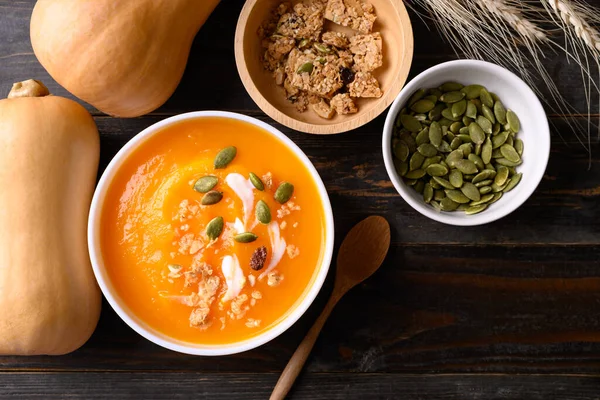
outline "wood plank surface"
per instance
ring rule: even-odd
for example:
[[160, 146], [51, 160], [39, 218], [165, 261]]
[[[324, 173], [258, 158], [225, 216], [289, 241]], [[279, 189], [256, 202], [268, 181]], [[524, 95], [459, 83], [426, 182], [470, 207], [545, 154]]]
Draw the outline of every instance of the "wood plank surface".
[[[500, 221], [481, 227], [458, 228], [437, 223], [418, 214], [397, 195], [386, 174], [381, 153], [381, 132], [386, 114], [350, 133], [324, 137], [301, 134], [274, 123], [255, 106], [239, 80], [233, 56], [233, 33], [243, 0], [223, 0], [194, 42], [186, 73], [174, 96], [160, 109], [143, 118], [111, 119], [89, 106], [101, 133], [101, 170], [127, 141], [152, 124], [174, 114], [196, 110], [215, 109], [240, 112], [273, 124], [297, 143], [315, 164], [328, 190], [335, 214], [337, 245], [351, 226], [369, 214], [381, 214], [392, 226], [392, 248], [381, 270], [364, 284], [351, 291], [332, 314], [291, 397], [305, 399], [439, 399], [600, 399], [600, 139], [593, 134], [591, 161], [560, 115], [550, 115], [553, 128], [552, 154], [544, 179], [532, 197], [518, 210]], [[323, 290], [305, 316], [279, 338], [255, 350], [229, 357], [207, 358], [182, 355], [157, 347], [130, 330], [105, 303], [98, 329], [89, 342], [77, 352], [63, 357], [0, 357], [0, 398], [217, 398], [266, 398], [278, 375], [326, 301], [332, 285], [331, 273]], [[28, 22], [35, 0], [0, 0], [0, 95], [5, 95], [13, 82], [32, 77], [46, 82], [54, 94], [72, 97], [46, 74], [34, 57], [29, 41]], [[430, 66], [454, 58], [453, 53], [437, 34], [411, 13], [416, 42], [411, 78]], [[577, 68], [560, 57], [549, 57], [546, 66], [575, 110], [574, 120], [582, 123], [585, 111]]]

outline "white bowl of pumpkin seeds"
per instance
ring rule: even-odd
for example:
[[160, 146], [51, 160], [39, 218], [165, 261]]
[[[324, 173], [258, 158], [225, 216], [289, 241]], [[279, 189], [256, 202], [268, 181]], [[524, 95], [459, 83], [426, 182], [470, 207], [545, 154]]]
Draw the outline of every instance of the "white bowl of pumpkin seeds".
[[446, 224], [465, 226], [485, 224], [506, 216], [525, 202], [535, 190], [544, 175], [550, 152], [550, 133], [546, 115], [540, 101], [528, 85], [513, 73], [497, 65], [477, 60], [458, 60], [441, 64], [424, 71], [407, 84], [393, 103], [386, 119], [382, 142], [385, 167], [398, 193], [416, 210], [427, 217]]

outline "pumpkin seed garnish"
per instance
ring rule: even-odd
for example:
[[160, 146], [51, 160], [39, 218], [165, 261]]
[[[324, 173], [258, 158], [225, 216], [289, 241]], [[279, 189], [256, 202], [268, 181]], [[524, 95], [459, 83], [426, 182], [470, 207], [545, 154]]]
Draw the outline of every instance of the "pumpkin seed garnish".
[[409, 171], [412, 171], [417, 169], [421, 167], [425, 159], [425, 158], [421, 153], [417, 152], [415, 152], [410, 159], [409, 164]]
[[489, 164], [491, 160], [492, 156], [492, 151], [493, 147], [492, 142], [489, 137], [487, 137], [482, 147], [481, 157], [484, 164]]
[[460, 190], [453, 189], [451, 190], [446, 190], [445, 192], [448, 198], [449, 198], [454, 202], [460, 204], [465, 204], [470, 202], [471, 200]]
[[430, 143], [437, 147], [441, 145], [442, 139], [442, 131], [440, 126], [438, 122], [435, 121], [431, 123], [431, 124], [428, 131], [429, 135], [429, 139]]
[[297, 73], [299, 74], [304, 73], [312, 73], [314, 66], [312, 62], [307, 62], [303, 64], [297, 69]]
[[259, 200], [256, 205], [255, 212], [256, 217], [259, 222], [266, 225], [270, 223], [271, 221], [271, 214], [270, 209], [266, 202], [262, 201], [264, 200]]
[[510, 191], [511, 190], [516, 186], [517, 186], [520, 181], [522, 177], [522, 173], [518, 173], [514, 175], [513, 175], [508, 183], [502, 191], [505, 193]]
[[421, 169], [417, 169], [407, 173], [405, 176], [405, 178], [410, 179], [419, 179], [423, 177], [426, 173], [425, 170]]
[[477, 107], [473, 103], [469, 101], [467, 104], [465, 115], [469, 118], [474, 119], [477, 117]]
[[450, 172], [448, 179], [451, 185], [457, 189], [462, 187], [464, 181], [463, 180], [463, 175], [459, 170], [455, 169]]
[[[487, 105], [482, 105], [482, 111], [483, 117], [484, 117], [492, 123], [490, 124], [495, 124], [496, 122], [495, 116], [493, 112], [490, 107], [486, 106]], [[493, 132], [488, 132], [491, 133]]]
[[410, 97], [408, 101], [408, 105], [410, 106], [416, 102], [417, 101], [421, 99], [425, 96], [425, 90], [421, 89], [419, 89]]
[[487, 208], [487, 204], [479, 204], [481, 205], [477, 205], [469, 207], [466, 211], [465, 209], [465, 214], [470, 215], [476, 214], [480, 212], [481, 212]]
[[417, 135], [415, 139], [417, 146], [419, 146], [426, 143], [429, 143], [429, 131], [428, 133], [429, 128], [424, 128], [424, 129], [420, 131]]
[[447, 189], [454, 189], [455, 187], [447, 180], [443, 178], [437, 177], [433, 176], [435, 177], [432, 177], [433, 180], [443, 187]]
[[425, 185], [423, 191], [423, 196], [424, 200], [426, 203], [430, 203], [433, 198], [434, 194], [434, 191], [432, 186], [428, 183], [426, 184]]
[[494, 114], [498, 122], [503, 125], [507, 123], [507, 121], [506, 116], [507, 112], [504, 106], [501, 101], [496, 101], [493, 108]]
[[223, 193], [217, 191], [211, 190], [204, 195], [201, 201], [202, 206], [203, 205], [213, 205], [218, 203], [222, 200], [223, 196]]
[[417, 149], [417, 151], [421, 154], [426, 157], [432, 157], [436, 155], [437, 153], [437, 149], [432, 145], [428, 143], [424, 143], [420, 145], [419, 145]]
[[206, 233], [208, 237], [211, 241], [216, 240], [221, 234], [223, 230], [224, 225], [224, 221], [222, 217], [218, 216], [213, 219], [207, 224], [206, 229]]
[[467, 85], [460, 90], [464, 93], [465, 93], [466, 97], [468, 100], [475, 99], [480, 97], [481, 90], [483, 89], [483, 86], [479, 85]]
[[249, 243], [253, 242], [257, 240], [258, 236], [251, 232], [246, 232], [236, 235], [235, 235], [233, 239], [237, 242], [242, 243]]
[[446, 197], [440, 201], [440, 207], [442, 211], [453, 211], [457, 209], [459, 205], [459, 203], [454, 202], [450, 197]]
[[[249, 179], [252, 184], [256, 189], [260, 191], [264, 191], [264, 185], [262, 181], [257, 175], [250, 171], [249, 175]], [[406, 147], [406, 157], [401, 161], [405, 161], [408, 156], [408, 149], [405, 145], [400, 142], [398, 143], [401, 144]]]
[[232, 162], [235, 157], [237, 153], [237, 148], [234, 146], [230, 146], [221, 150], [217, 155], [214, 161], [214, 169], [221, 169], [225, 168]]
[[464, 87], [462, 84], [455, 82], [447, 82], [443, 84], [442, 84], [439, 89], [443, 92], [459, 91]]
[[[400, 160], [404, 162], [408, 159], [409, 152], [409, 148], [408, 147], [404, 142], [400, 141], [399, 140], [394, 148], [394, 155]], [[250, 178], [252, 182], [252, 175]], [[264, 185], [263, 188], [264, 190]]]
[[401, 122], [404, 127], [405, 128], [409, 131], [412, 132], [416, 132], [414, 133], [421, 131], [422, 127], [421, 123], [411, 115], [402, 115], [401, 118]]
[[510, 161], [516, 163], [520, 161], [520, 157], [517, 151], [512, 146], [508, 144], [503, 144], [500, 148], [501, 153], [504, 157], [505, 158]]
[[467, 101], [463, 99], [457, 102], [453, 103], [451, 109], [453, 117], [458, 117], [462, 116], [465, 112], [467, 107]]
[[208, 175], [210, 176], [205, 176], [201, 178], [196, 181], [193, 187], [194, 190], [200, 193], [206, 193], [213, 189], [218, 183], [218, 178], [214, 176]]
[[444, 176], [448, 174], [448, 169], [446, 166], [439, 164], [432, 164], [427, 167], [426, 172], [431, 176]]
[[490, 93], [484, 88], [482, 88], [480, 92], [480, 99], [482, 103], [482, 105], [486, 105], [488, 107], [493, 107], [494, 101]]
[[275, 200], [281, 204], [285, 204], [288, 200], [289, 201], [292, 196], [294, 191], [294, 187], [291, 183], [287, 182], [282, 182], [277, 189], [274, 196]]
[[477, 123], [473, 123], [469, 125], [469, 133], [472, 141], [477, 144], [482, 143], [485, 141], [486, 137], [484, 131], [481, 126]]
[[476, 165], [472, 161], [465, 159], [461, 159], [463, 160], [459, 160], [454, 163], [455, 168], [457, 169], [464, 174], [474, 174], [478, 172]]

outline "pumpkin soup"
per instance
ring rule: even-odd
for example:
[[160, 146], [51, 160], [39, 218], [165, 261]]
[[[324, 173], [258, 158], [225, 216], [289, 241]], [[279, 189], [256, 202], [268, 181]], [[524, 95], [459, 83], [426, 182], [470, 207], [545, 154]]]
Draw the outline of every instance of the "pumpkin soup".
[[248, 339], [266, 330], [285, 316], [302, 298], [314, 279], [324, 254], [325, 222], [319, 191], [308, 170], [292, 151], [275, 137], [258, 127], [241, 121], [214, 117], [177, 122], [151, 137], [124, 161], [108, 188], [101, 216], [101, 247], [108, 274], [118, 294], [133, 313], [151, 327], [175, 339], [201, 344], [226, 344]]

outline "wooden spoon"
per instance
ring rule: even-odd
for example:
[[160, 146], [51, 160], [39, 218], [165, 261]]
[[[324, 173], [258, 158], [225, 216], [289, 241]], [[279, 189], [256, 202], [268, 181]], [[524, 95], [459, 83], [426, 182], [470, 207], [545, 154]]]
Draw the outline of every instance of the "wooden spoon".
[[311, 351], [321, 330], [334, 307], [342, 297], [349, 290], [369, 277], [380, 267], [388, 251], [390, 244], [390, 226], [384, 218], [377, 216], [370, 216], [354, 226], [345, 238], [338, 253], [336, 275], [333, 292], [325, 308], [291, 358], [279, 379], [269, 399], [274, 400], [284, 399], [299, 374]]

